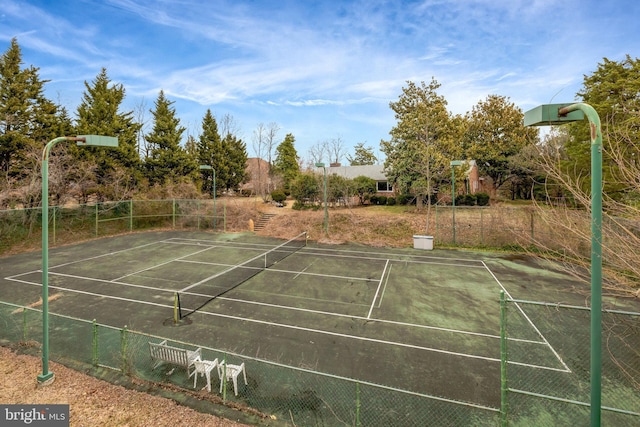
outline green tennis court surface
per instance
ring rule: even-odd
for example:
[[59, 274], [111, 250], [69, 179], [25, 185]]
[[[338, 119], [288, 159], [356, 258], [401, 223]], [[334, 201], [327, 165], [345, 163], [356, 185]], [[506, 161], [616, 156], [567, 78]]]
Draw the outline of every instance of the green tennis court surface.
[[[225, 273], [257, 266], [237, 267], [282, 245], [283, 241], [246, 234], [214, 234], [199, 232], [152, 232], [98, 240], [50, 250], [49, 275], [50, 312], [133, 330], [285, 364], [489, 408], [500, 408], [500, 317], [499, 294], [502, 289], [510, 298], [537, 301], [557, 301], [567, 304], [584, 305], [584, 295], [575, 290], [584, 287], [548, 262], [516, 256], [458, 251], [373, 248], [351, 244], [335, 246], [321, 245], [311, 242], [189, 314], [188, 321], [174, 322], [175, 293], [198, 295], [205, 298], [221, 293], [234, 283], [225, 280]], [[562, 373], [570, 372], [558, 342], [550, 342], [537, 320], [516, 304], [509, 321], [519, 336], [508, 337], [525, 357], [511, 362], [524, 367]], [[26, 306], [37, 302], [41, 294], [40, 252], [0, 259], [0, 301]]]

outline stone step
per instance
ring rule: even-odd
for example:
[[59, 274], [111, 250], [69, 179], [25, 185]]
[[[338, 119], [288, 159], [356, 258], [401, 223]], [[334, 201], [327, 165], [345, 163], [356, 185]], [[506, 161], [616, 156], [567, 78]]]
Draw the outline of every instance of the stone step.
[[271, 219], [277, 215], [278, 214], [268, 213], [262, 213], [261, 215], [255, 223], [254, 226], [254, 230], [257, 231], [264, 229], [267, 225], [267, 224]]

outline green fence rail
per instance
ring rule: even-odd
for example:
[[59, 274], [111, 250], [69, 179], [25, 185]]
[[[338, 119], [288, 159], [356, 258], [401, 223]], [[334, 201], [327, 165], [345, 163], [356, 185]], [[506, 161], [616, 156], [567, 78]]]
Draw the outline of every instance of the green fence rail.
[[[417, 426], [421, 425], [448, 426], [496, 426], [499, 420], [499, 409], [455, 401], [314, 371], [306, 368], [287, 366], [282, 364], [188, 343], [167, 339], [168, 345], [191, 350], [201, 346], [203, 360], [224, 360], [232, 364], [244, 363], [247, 376], [247, 385], [240, 376], [238, 383], [238, 396], [234, 393], [231, 381], [219, 395], [231, 402], [249, 407], [268, 416], [270, 425], [339, 426]], [[189, 377], [185, 369], [166, 363], [155, 368], [150, 355], [149, 343], [159, 343], [167, 338], [137, 332], [126, 328], [116, 328], [70, 317], [50, 314], [50, 354], [52, 359], [61, 362], [69, 360], [99, 369], [112, 369], [126, 375], [156, 383], [168, 383], [186, 390], [194, 390], [193, 377]], [[38, 345], [42, 335], [42, 314], [39, 310], [0, 302], [0, 339], [12, 342]], [[218, 394], [220, 389], [218, 375], [212, 375], [212, 392]], [[197, 391], [205, 387], [205, 379], [198, 378]]]
[[[142, 230], [158, 228], [191, 229], [203, 229], [221, 231], [227, 231], [226, 204], [215, 205], [212, 200], [170, 199], [168, 200], [133, 200], [99, 203], [91, 205], [57, 206], [49, 206], [49, 221], [50, 243], [55, 244], [63, 235], [66, 242], [70, 242], [98, 236], [104, 236], [136, 230]], [[28, 236], [40, 234], [42, 215], [40, 207], [30, 209], [20, 209], [0, 210], [0, 234], [3, 238], [0, 242], [0, 253], [14, 242], [23, 240]]]
[[[501, 425], [518, 426], [585, 426], [590, 424], [590, 309], [550, 303], [503, 299], [501, 320], [502, 354], [502, 404]], [[603, 341], [602, 354], [602, 426], [640, 426], [640, 313], [604, 310], [602, 314]]]

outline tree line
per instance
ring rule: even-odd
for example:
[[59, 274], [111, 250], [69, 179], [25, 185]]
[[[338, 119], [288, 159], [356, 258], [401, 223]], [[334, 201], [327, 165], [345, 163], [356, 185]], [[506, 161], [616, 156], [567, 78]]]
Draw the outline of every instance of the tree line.
[[[238, 137], [232, 117], [226, 116], [219, 122], [207, 109], [198, 136], [186, 135], [171, 101], [160, 91], [151, 111], [153, 122], [147, 133], [133, 111], [121, 112], [121, 106], [126, 94], [123, 85], [112, 83], [104, 67], [92, 82], [85, 82], [85, 89], [73, 121], [66, 109], [45, 97], [43, 81], [34, 66], [23, 67], [21, 49], [14, 38], [0, 63], [0, 206], [19, 204], [30, 207], [39, 205], [39, 165], [43, 144], [59, 135], [98, 134], [119, 137], [119, 148], [109, 149], [59, 144], [52, 154], [56, 159], [50, 170], [51, 196], [58, 204], [73, 196], [80, 201], [125, 199], [140, 191], [157, 192], [159, 196], [174, 196], [179, 193], [187, 197], [203, 192], [224, 191], [236, 190], [249, 179], [254, 183], [254, 191], [267, 199], [275, 188], [288, 193], [299, 187], [302, 171], [318, 170], [308, 166], [320, 161], [339, 162], [346, 157], [352, 166], [378, 163], [372, 148], [358, 142], [352, 157], [339, 137], [313, 145], [309, 153], [310, 161], [306, 168], [296, 150], [294, 136], [288, 133], [282, 141], [277, 140], [278, 124], [260, 124], [253, 134], [253, 147], [260, 161], [248, 177], [246, 143]], [[408, 81], [398, 99], [389, 104], [397, 120], [388, 140], [380, 141], [386, 176], [397, 193], [428, 201], [451, 184], [451, 160], [475, 160], [494, 196], [499, 192], [512, 199], [549, 198], [580, 204], [580, 199], [566, 186], [574, 184], [586, 191], [589, 179], [589, 129], [582, 123], [559, 127], [541, 140], [536, 129], [523, 127], [523, 112], [505, 96], [491, 95], [480, 101], [466, 115], [454, 115], [448, 111], [446, 98], [438, 93], [440, 85], [434, 78], [427, 84]], [[605, 191], [612, 199], [622, 203], [639, 199], [635, 171], [640, 120], [638, 113], [640, 82], [639, 61], [628, 56], [620, 62], [605, 60], [592, 75], [585, 76], [583, 90], [576, 96], [593, 105], [603, 118], [605, 170]], [[462, 179], [463, 169], [455, 168], [456, 179]]]
[[[59, 205], [74, 197], [79, 202], [129, 199], [135, 195], [155, 195], [159, 197], [194, 197], [200, 194], [236, 190], [247, 180], [246, 168], [248, 155], [245, 142], [234, 133], [232, 119], [228, 116], [222, 119], [222, 129], [209, 109], [203, 117], [199, 137], [185, 135], [186, 128], [181, 125], [172, 101], [161, 90], [151, 110], [153, 124], [147, 133], [142, 132], [143, 124], [135, 119], [133, 111], [121, 112], [121, 106], [126, 94], [123, 85], [112, 83], [104, 67], [92, 82], [85, 82], [85, 90], [73, 121], [65, 108], [46, 98], [44, 88], [47, 81], [40, 78], [37, 67], [23, 67], [21, 50], [15, 38], [0, 59], [0, 207], [20, 206], [33, 207], [40, 205], [41, 192], [40, 173], [43, 146], [58, 136], [95, 134], [118, 137], [118, 148], [88, 147], [79, 148], [71, 144], [58, 144], [53, 150], [49, 178], [50, 197]], [[289, 180], [289, 168], [298, 167], [293, 135], [288, 135], [280, 145], [269, 174], [280, 173]]]

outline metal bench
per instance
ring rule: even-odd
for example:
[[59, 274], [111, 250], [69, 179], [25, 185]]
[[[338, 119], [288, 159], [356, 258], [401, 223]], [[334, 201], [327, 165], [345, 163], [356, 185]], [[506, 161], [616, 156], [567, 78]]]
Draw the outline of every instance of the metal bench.
[[194, 351], [184, 349], [168, 345], [166, 340], [159, 343], [155, 343], [149, 342], [150, 352], [151, 358], [156, 361], [153, 369], [164, 363], [168, 363], [186, 368], [189, 376], [191, 376], [190, 370], [193, 365], [196, 358], [201, 358], [201, 348], [198, 348]]

